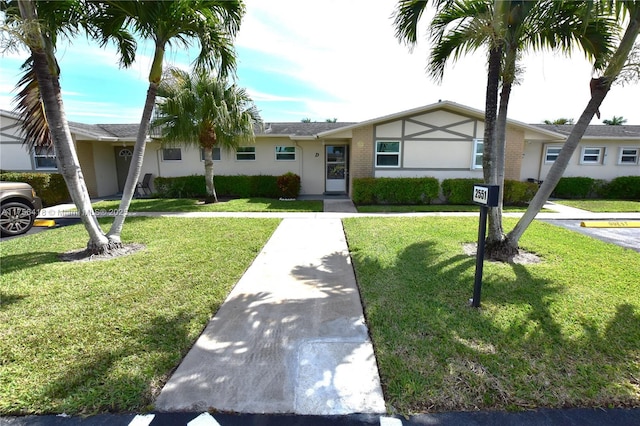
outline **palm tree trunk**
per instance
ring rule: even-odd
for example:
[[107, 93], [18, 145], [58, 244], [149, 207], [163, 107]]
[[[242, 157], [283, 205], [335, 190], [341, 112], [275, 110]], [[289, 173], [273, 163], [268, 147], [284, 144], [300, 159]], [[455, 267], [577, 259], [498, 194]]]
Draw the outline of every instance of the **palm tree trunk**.
[[[32, 34], [33, 38], [29, 44], [33, 59], [35, 72], [44, 106], [45, 112], [56, 153], [58, 168], [66, 183], [70, 196], [89, 235], [87, 249], [93, 253], [104, 251], [109, 245], [109, 241], [100, 227], [97, 220], [84, 179], [66, 117], [63, 104], [55, 59], [52, 50], [47, 53], [47, 44], [37, 27], [35, 31], [39, 34]], [[28, 21], [37, 21], [37, 15], [33, 1], [19, 1], [21, 16]]]
[[149, 125], [154, 106], [158, 84], [151, 82], [149, 86], [141, 120], [127, 177], [125, 184], [121, 201], [113, 223], [107, 235], [111, 239], [115, 241], [120, 241], [120, 237], [122, 230], [142, 169]]
[[112, 225], [107, 235], [112, 240], [119, 241], [123, 226], [141, 173], [146, 145], [146, 140], [153, 111], [158, 88], [162, 75], [162, 65], [165, 50], [161, 40], [157, 40], [156, 46], [153, 60], [149, 76], [149, 86], [133, 152], [131, 161], [120, 204]]
[[213, 149], [211, 146], [203, 147], [204, 152], [205, 174], [206, 187], [208, 198], [212, 198], [214, 202], [218, 202], [217, 195], [215, 190], [214, 181], [214, 170], [213, 153]]
[[485, 103], [485, 123], [483, 147], [483, 172], [485, 184], [495, 184], [497, 177], [495, 165], [495, 129], [498, 99], [498, 89], [500, 76], [502, 49], [498, 46], [490, 49], [488, 61], [487, 85]]
[[513, 229], [507, 236], [507, 243], [512, 247], [518, 247], [519, 240], [552, 193], [563, 174], [573, 153], [581, 140], [590, 122], [605, 98], [613, 81], [617, 78], [626, 62], [640, 31], [640, 7], [636, 7], [630, 11], [629, 22], [619, 46], [609, 62], [602, 78], [598, 79], [592, 92], [591, 98], [556, 159], [525, 213]]

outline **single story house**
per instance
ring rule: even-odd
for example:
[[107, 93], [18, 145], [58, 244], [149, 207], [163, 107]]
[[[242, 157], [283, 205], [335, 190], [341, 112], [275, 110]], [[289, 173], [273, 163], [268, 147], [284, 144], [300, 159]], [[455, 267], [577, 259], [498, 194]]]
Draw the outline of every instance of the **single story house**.
[[[301, 194], [350, 194], [354, 177], [434, 177], [441, 180], [448, 178], [482, 178], [484, 111], [447, 101], [437, 103], [357, 123], [302, 123], [265, 123], [254, 144], [243, 146], [232, 152], [216, 149], [214, 153], [214, 170], [217, 175], [278, 175], [293, 171], [301, 177]], [[134, 124], [84, 124], [70, 121], [69, 125], [89, 192], [95, 198], [121, 193], [125, 181], [138, 126]], [[619, 176], [640, 175], [640, 125], [609, 126], [592, 124], [588, 129], [565, 172], [565, 176], [588, 176], [593, 178], [609, 180]], [[543, 180], [571, 130], [572, 125], [550, 125], [530, 124], [508, 120], [505, 178], [524, 181], [531, 179]], [[0, 170], [56, 172], [55, 154], [43, 148], [30, 152], [23, 146], [19, 128], [19, 118], [13, 113], [0, 110]], [[203, 156], [200, 149], [190, 146], [164, 146], [156, 139], [148, 137], [142, 172], [164, 177], [204, 174]]]

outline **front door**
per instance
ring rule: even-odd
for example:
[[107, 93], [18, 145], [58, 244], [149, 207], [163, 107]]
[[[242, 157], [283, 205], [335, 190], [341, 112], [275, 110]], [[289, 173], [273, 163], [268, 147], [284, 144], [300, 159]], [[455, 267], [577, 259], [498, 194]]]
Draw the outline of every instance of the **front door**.
[[115, 147], [116, 168], [118, 185], [118, 192], [123, 192], [129, 169], [131, 162], [133, 152], [131, 147]]
[[346, 193], [347, 189], [347, 177], [348, 173], [347, 166], [347, 145], [326, 145], [326, 165], [325, 169], [326, 173], [326, 178], [325, 191], [329, 193]]

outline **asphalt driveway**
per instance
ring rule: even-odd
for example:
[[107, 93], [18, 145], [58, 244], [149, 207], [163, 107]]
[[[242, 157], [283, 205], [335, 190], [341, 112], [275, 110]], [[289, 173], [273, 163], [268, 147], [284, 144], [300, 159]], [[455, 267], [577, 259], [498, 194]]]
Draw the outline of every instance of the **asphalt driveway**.
[[563, 227], [595, 238], [633, 250], [640, 253], [640, 228], [593, 228], [581, 227], [580, 225], [582, 221], [578, 220], [545, 220], [543, 221], [554, 225]]

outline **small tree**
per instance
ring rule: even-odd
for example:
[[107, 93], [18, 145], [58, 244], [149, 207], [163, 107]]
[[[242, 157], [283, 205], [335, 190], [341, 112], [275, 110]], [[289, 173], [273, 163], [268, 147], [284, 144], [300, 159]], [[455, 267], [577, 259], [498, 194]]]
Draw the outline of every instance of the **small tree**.
[[612, 119], [606, 119], [601, 122], [606, 125], [611, 125], [613, 126], [622, 125], [628, 121], [622, 117], [623, 116], [618, 117], [614, 115]]
[[226, 80], [218, 78], [201, 70], [196, 70], [191, 74], [173, 67], [165, 76], [158, 89], [158, 95], [161, 99], [157, 106], [158, 116], [151, 125], [161, 129], [164, 143], [183, 143], [196, 145], [204, 151], [206, 189], [210, 200], [218, 202], [214, 184], [214, 172], [213, 149], [219, 147], [226, 150], [237, 148], [239, 144], [253, 142], [254, 138], [254, 124], [261, 123], [259, 113], [245, 89], [228, 84]]

